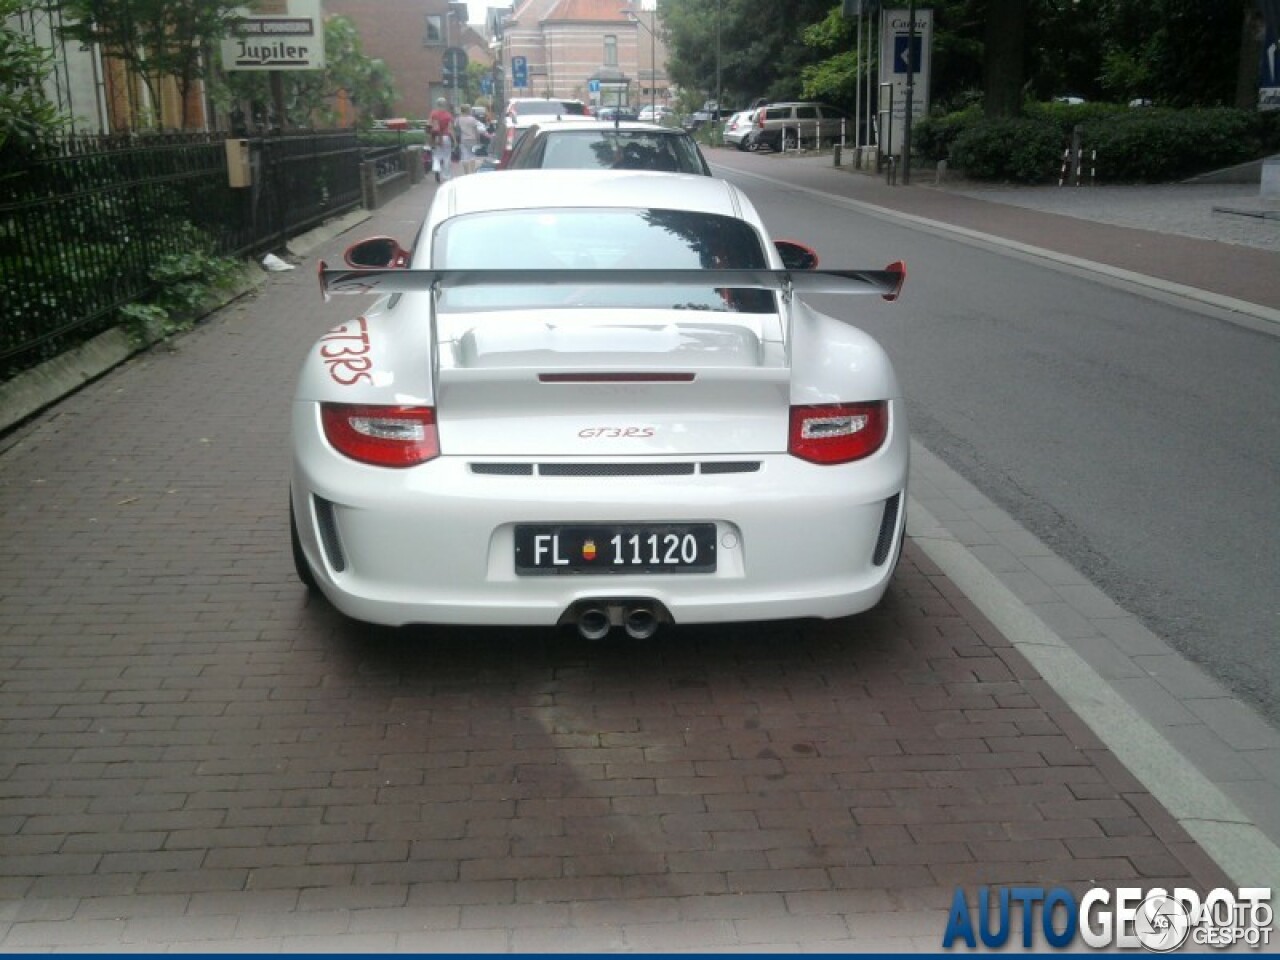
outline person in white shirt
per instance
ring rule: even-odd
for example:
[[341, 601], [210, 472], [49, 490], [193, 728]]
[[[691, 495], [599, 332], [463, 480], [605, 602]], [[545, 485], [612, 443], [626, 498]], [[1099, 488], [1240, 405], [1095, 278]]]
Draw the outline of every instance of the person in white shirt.
[[475, 172], [478, 162], [473, 150], [482, 141], [484, 132], [482, 123], [474, 116], [470, 105], [464, 105], [456, 119], [456, 125], [461, 147], [461, 157], [464, 173], [470, 174]]

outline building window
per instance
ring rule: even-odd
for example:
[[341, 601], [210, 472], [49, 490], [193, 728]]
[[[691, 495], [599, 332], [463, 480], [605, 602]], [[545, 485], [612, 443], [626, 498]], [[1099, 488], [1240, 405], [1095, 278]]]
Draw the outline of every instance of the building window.
[[444, 36], [443, 17], [439, 15], [427, 15], [425, 19], [425, 30], [423, 42], [423, 46], [435, 46], [444, 44]]
[[604, 51], [603, 64], [606, 66], [617, 66], [618, 62], [617, 55], [617, 37], [614, 35], [604, 35]]

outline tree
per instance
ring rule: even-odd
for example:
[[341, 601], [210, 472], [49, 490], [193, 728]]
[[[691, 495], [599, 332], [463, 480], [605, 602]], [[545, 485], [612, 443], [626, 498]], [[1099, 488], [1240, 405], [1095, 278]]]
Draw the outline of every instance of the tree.
[[803, 92], [803, 68], [820, 60], [821, 54], [805, 44], [805, 28], [824, 19], [833, 5], [832, 0], [775, 0], [766, 4], [755, 0], [660, 0], [659, 13], [669, 54], [668, 66], [673, 83], [692, 93], [695, 103], [715, 95], [718, 81], [726, 105], [742, 105], [762, 96], [777, 100], [799, 98]]
[[1027, 8], [1025, 0], [988, 0], [985, 37], [984, 80], [984, 109], [987, 118], [1014, 117], [1021, 113], [1025, 75]]
[[[189, 126], [190, 94], [196, 82], [204, 77], [209, 59], [206, 54], [207, 47], [227, 35], [234, 19], [233, 12], [243, 0], [62, 0], [61, 7], [64, 17], [72, 22], [62, 28], [66, 37], [89, 46], [99, 44], [104, 53], [122, 60], [146, 86], [153, 104], [160, 104], [162, 84], [168, 78], [176, 84], [180, 105], [182, 126]], [[153, 122], [159, 127], [160, 117], [156, 116]]]
[[1111, 97], [1122, 101], [1143, 96], [1174, 107], [1234, 104], [1238, 100], [1238, 78], [1245, 69], [1255, 73], [1260, 45], [1242, 44], [1242, 30], [1247, 29], [1256, 6], [1255, 0], [1107, 0], [1099, 5], [1103, 62], [1102, 86]]
[[20, 27], [21, 19], [36, 7], [36, 0], [0, 0], [0, 157], [8, 157], [13, 151], [29, 149], [61, 129], [65, 121], [44, 94], [43, 82], [52, 61], [52, 54], [41, 46]]

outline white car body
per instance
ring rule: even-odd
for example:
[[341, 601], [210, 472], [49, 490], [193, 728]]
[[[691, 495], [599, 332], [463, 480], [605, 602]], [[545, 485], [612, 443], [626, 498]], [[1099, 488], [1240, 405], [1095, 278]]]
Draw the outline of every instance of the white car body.
[[725, 143], [734, 145], [740, 149], [744, 149], [744, 141], [754, 131], [753, 122], [756, 111], [752, 109], [735, 113], [726, 120], [723, 129], [722, 136]]
[[[601, 636], [613, 625], [645, 637], [662, 621], [682, 624], [851, 615], [878, 604], [895, 567], [903, 533], [909, 443], [903, 402], [890, 361], [874, 340], [848, 322], [820, 314], [786, 291], [773, 294], [776, 310], [750, 313], [669, 308], [539, 306], [453, 311], [441, 308], [435, 287], [425, 283], [377, 300], [361, 317], [320, 338], [304, 362], [294, 402], [291, 498], [299, 573], [352, 618], [384, 624], [578, 625], [586, 636]], [[577, 171], [513, 171], [498, 177], [458, 178], [438, 190], [403, 276], [477, 263], [445, 264], [435, 244], [491, 212], [533, 210], [541, 220], [576, 214], [629, 217], [651, 208], [738, 220], [759, 237], [769, 271], [783, 272], [783, 261], [746, 195], [723, 180], [686, 175]], [[412, 467], [391, 468], [358, 462], [336, 449], [322, 416], [322, 404], [431, 408], [439, 455]], [[885, 436], [873, 452], [849, 463], [820, 464], [801, 459], [788, 449], [835, 430], [857, 431], [857, 417], [803, 419], [814, 404], [878, 404]], [[565, 572], [553, 533], [578, 524], [640, 530], [639, 543], [599, 544], [607, 572]], [[538, 246], [513, 236], [512, 248], [493, 251], [504, 267], [519, 268]], [[678, 570], [682, 548], [715, 569]], [[523, 524], [523, 562], [549, 565], [517, 571], [515, 538]], [[694, 544], [680, 532], [695, 523], [705, 540]]]

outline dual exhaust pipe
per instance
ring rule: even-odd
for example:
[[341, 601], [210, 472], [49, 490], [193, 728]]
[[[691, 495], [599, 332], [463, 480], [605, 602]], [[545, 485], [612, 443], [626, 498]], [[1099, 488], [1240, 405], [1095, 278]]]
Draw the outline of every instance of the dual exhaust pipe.
[[671, 618], [662, 606], [652, 601], [637, 600], [618, 602], [614, 601], [598, 602], [589, 601], [576, 605], [562, 617], [562, 622], [572, 622], [585, 640], [603, 640], [615, 626], [621, 626], [632, 640], [643, 640], [652, 637], [657, 631], [662, 622], [670, 622]]

